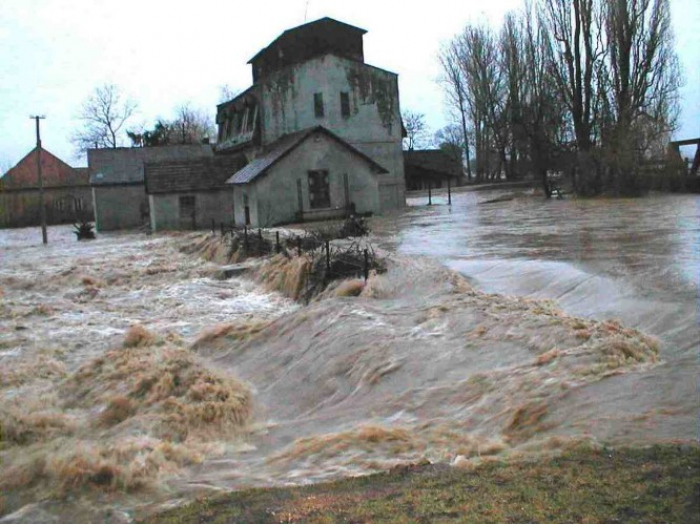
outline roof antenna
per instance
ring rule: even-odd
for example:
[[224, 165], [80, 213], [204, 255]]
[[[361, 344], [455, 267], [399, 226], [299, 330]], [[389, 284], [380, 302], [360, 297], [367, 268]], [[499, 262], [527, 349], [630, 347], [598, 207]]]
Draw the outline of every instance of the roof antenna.
[[309, 0], [306, 0], [305, 14], [304, 18], [304, 22], [308, 21], [307, 20], [308, 10], [309, 3]]

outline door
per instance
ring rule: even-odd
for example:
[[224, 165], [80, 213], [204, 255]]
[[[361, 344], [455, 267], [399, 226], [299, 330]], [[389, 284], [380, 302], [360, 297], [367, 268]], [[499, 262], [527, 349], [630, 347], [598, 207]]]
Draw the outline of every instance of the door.
[[196, 229], [196, 203], [195, 196], [189, 195], [187, 196], [179, 196], [179, 225], [180, 229], [188, 230], [192, 230]]

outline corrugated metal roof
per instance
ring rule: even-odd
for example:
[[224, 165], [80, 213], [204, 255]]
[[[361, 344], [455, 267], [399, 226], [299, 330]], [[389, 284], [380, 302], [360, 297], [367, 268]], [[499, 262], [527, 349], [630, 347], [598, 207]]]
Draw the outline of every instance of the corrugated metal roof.
[[239, 171], [226, 182], [230, 184], [246, 184], [252, 182], [254, 179], [263, 174], [272, 166], [312, 135], [316, 133], [321, 133], [336, 141], [355, 155], [359, 156], [374, 169], [377, 173], [388, 173], [388, 171], [369, 157], [322, 126], [317, 126], [283, 136], [273, 143], [259, 156], [249, 164]]

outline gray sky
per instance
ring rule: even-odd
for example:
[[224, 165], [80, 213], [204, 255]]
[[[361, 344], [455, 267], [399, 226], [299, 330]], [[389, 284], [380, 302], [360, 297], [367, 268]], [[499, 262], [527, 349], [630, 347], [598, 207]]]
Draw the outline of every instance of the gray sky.
[[[75, 118], [82, 102], [95, 87], [106, 82], [115, 83], [139, 103], [140, 111], [133, 123], [142, 122], [150, 126], [157, 117], [171, 117], [175, 106], [186, 101], [214, 113], [221, 85], [244, 89], [252, 82], [248, 60], [283, 31], [304, 22], [307, 0], [260, 0], [242, 2], [223, 0], [188, 2], [140, 0], [1, 0], [0, 19], [0, 171], [18, 161], [35, 145], [34, 126], [29, 114], [45, 114], [48, 118], [42, 122], [42, 140], [44, 147], [73, 165], [79, 165], [68, 137], [80, 124]], [[480, 2], [460, 0], [432, 0], [428, 2], [407, 2], [403, 0], [308, 0], [308, 21], [328, 16], [369, 30], [365, 38], [365, 56], [367, 63], [399, 73], [401, 106], [424, 114], [433, 132], [446, 123], [442, 91], [435, 81], [439, 75], [437, 55], [440, 46], [461, 30], [468, 21], [489, 21], [497, 25], [506, 11], [519, 8], [522, 0], [492, 0]], [[682, 113], [678, 138], [700, 137], [700, 4], [699, 0], [671, 0], [673, 24], [686, 83], [682, 90]]]

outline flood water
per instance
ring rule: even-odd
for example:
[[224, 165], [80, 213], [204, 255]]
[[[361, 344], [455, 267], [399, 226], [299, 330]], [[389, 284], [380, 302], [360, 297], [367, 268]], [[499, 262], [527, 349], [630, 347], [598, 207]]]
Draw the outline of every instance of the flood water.
[[[450, 207], [437, 195], [431, 208], [414, 198], [402, 212], [372, 220], [372, 243], [387, 261], [388, 273], [371, 276], [358, 297], [331, 293], [303, 306], [276, 292], [297, 282], [301, 259], [253, 260], [249, 274], [222, 281], [215, 276], [222, 261], [202, 256], [221, 241], [204, 233], [149, 235], [134, 233], [100, 235], [96, 242], [76, 243], [68, 226], [49, 229], [49, 247], [41, 246], [39, 230], [0, 231], [0, 419], [15, 428], [15, 441], [0, 449], [0, 494], [0, 514], [12, 521], [126, 521], [203, 494], [246, 487], [305, 483], [373, 472], [420, 460], [449, 463], [459, 456], [478, 462], [489, 455], [504, 458], [559, 449], [567, 442], [594, 441], [612, 445], [694, 440], [697, 436], [700, 256], [700, 199], [696, 196], [655, 196], [637, 200], [545, 201], [520, 192], [508, 201], [483, 203], [511, 192], [457, 192]], [[147, 400], [131, 382], [103, 363], [131, 354], [136, 373], [149, 373], [148, 357], [157, 354], [179, 359], [202, 377], [209, 373], [250, 391], [252, 417], [234, 431], [171, 440], [154, 425], [166, 408]], [[90, 471], [108, 466], [119, 479], [141, 475], [149, 489], [106, 489]], [[99, 422], [113, 396], [129, 396], [133, 411], [109, 427]], [[125, 350], [125, 334], [136, 323], [153, 333], [152, 345]], [[249, 330], [245, 336], [227, 336], [228, 322]], [[180, 393], [181, 400], [197, 404], [198, 396]]]
[[[596, 319], [618, 318], [622, 323], [658, 337], [662, 343], [662, 357], [666, 364], [643, 376], [618, 384], [614, 391], [604, 392], [609, 400], [600, 409], [613, 411], [623, 404], [632, 412], [638, 404], [632, 400], [656, 394], [670, 404], [682, 404], [686, 398], [698, 399], [698, 360], [700, 353], [700, 197], [696, 195], [658, 195], [639, 199], [555, 200], [547, 201], [520, 193], [502, 192], [470, 192], [453, 194], [451, 207], [443, 194], [433, 199], [435, 206], [427, 206], [425, 197], [409, 199], [410, 211], [381, 226], [388, 233], [398, 233], [394, 246], [401, 254], [433, 257], [469, 278], [477, 287], [487, 292], [553, 299], [568, 313]], [[666, 434], [670, 438], [681, 438], [688, 429], [674, 427]], [[510, 201], [486, 203], [512, 193], [515, 198]], [[614, 395], [626, 398], [616, 403]], [[700, 402], [696, 402], [692, 411], [697, 412]]]

